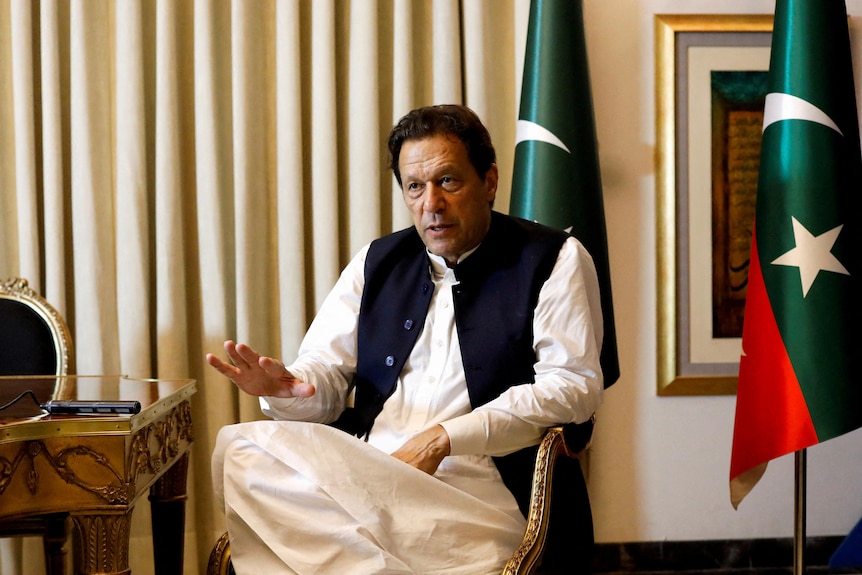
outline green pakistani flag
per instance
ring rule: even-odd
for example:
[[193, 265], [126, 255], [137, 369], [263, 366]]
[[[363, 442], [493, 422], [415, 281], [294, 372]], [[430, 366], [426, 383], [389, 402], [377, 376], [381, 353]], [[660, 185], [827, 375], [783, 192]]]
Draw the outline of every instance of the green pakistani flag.
[[862, 427], [862, 381], [852, 357], [859, 351], [858, 334], [862, 321], [859, 302], [862, 249], [862, 213], [859, 208], [862, 166], [846, 7], [841, 0], [777, 0], [765, 105], [759, 177], [751, 250], [730, 473], [731, 502], [735, 508], [759, 480], [770, 460]]
[[594, 259], [599, 279], [604, 320], [604, 336], [601, 359], [606, 388], [618, 380], [619, 366], [611, 290], [603, 199], [584, 30], [582, 2], [578, 0], [533, 0], [530, 11], [515, 155], [510, 214], [568, 231], [582, 242]]

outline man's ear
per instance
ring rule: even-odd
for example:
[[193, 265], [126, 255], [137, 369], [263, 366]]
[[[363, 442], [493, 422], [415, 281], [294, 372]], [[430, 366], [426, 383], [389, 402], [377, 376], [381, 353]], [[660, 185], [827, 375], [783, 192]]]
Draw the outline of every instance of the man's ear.
[[488, 201], [492, 202], [495, 200], [499, 176], [497, 164], [493, 163], [485, 174], [485, 182], [488, 194]]

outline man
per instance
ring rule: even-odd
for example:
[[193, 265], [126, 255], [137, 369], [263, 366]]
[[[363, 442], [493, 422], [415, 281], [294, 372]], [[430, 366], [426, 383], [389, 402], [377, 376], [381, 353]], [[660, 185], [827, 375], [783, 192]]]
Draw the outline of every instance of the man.
[[[398, 122], [389, 136], [390, 164], [415, 226], [379, 239], [367, 246], [348, 264], [307, 332], [295, 362], [289, 366], [229, 341], [224, 345], [230, 364], [208, 354], [207, 361], [244, 391], [261, 397], [264, 412], [274, 420], [231, 425], [220, 432], [212, 463], [216, 492], [223, 495], [234, 564], [238, 573], [330, 573], [334, 574], [445, 573], [471, 575], [499, 573], [523, 537], [534, 450], [547, 426], [588, 420], [602, 402], [603, 382], [599, 362], [602, 323], [597, 281], [592, 259], [579, 242], [567, 234], [491, 211], [499, 176], [490, 136], [478, 117], [464, 106], [434, 106], [411, 111]], [[570, 561], [589, 564], [588, 555], [574, 554], [580, 541], [592, 545], [592, 527], [583, 479], [575, 461], [575, 478], [564, 490], [574, 492], [576, 516], [558, 520], [578, 522], [564, 530], [582, 529], [568, 549]]]

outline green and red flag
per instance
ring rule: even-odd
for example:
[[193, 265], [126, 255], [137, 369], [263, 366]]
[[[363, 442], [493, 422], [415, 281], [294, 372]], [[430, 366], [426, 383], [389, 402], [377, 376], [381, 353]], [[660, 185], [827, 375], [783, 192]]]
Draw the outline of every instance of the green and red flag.
[[568, 231], [582, 242], [594, 259], [599, 279], [604, 325], [604, 336], [601, 359], [606, 388], [617, 381], [620, 372], [612, 301], [604, 209], [581, 0], [533, 0], [530, 9], [515, 154], [510, 214]]
[[764, 116], [760, 166], [745, 313], [730, 474], [731, 502], [735, 508], [762, 477], [769, 461], [862, 427], [862, 383], [850, 355], [859, 350], [851, 335], [862, 326], [859, 302], [862, 249], [862, 213], [859, 209], [862, 164], [846, 8], [841, 0], [777, 0]]

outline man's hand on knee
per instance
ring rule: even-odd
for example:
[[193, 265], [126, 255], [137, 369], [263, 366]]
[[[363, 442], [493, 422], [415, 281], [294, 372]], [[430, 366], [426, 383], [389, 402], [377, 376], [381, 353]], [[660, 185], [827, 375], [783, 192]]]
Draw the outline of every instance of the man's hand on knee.
[[441, 462], [450, 452], [450, 442], [448, 434], [442, 426], [437, 425], [415, 436], [409, 440], [391, 455], [429, 474], [433, 475]]

